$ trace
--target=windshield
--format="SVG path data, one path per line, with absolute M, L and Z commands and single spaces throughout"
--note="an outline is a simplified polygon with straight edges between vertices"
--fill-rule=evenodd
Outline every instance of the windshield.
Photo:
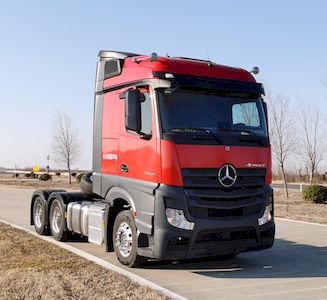
M 268 141 L 267 129 L 266 124 L 262 101 L 258 96 L 254 98 L 248 95 L 238 96 L 227 96 L 208 91 L 178 89 L 169 94 L 163 90 L 159 91 L 159 105 L 162 129 L 164 138 L 172 139 L 178 143 L 198 143 L 213 144 L 218 143 L 232 145 L 267 145 Z

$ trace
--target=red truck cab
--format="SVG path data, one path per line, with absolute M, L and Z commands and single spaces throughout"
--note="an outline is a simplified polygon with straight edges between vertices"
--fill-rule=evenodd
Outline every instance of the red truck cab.
M 154 53 L 149 56 L 117 51 L 100 51 L 96 77 L 94 115 L 92 193 L 37 192 L 32 196 L 31 213 L 31 224 L 41 224 L 37 218 L 37 198 L 42 198 L 45 217 L 43 227 L 37 232 L 42 233 L 48 228 L 56 239 L 64 240 L 66 232 L 75 232 L 88 236 L 90 242 L 98 244 L 105 243 L 107 251 L 115 250 L 119 261 L 128 266 L 137 266 L 148 258 L 163 259 L 181 259 L 222 255 L 232 256 L 244 251 L 259 250 L 273 247 L 275 232 L 273 205 L 273 192 L 271 188 L 271 151 L 267 126 L 267 108 L 262 96 L 264 92 L 262 85 L 256 82 L 250 73 L 242 69 L 218 65 L 208 61 L 186 58 L 160 57 Z M 58 218 L 62 222 L 52 223 L 52 213 L 57 212 L 63 212 Z
M 94 141 L 94 159 L 93 192 L 109 199 L 114 186 L 129 194 L 130 205 L 134 211 L 136 227 L 146 246 L 138 249 L 140 255 L 163 259 L 187 258 L 223 254 L 236 254 L 244 250 L 267 248 L 273 245 L 274 232 L 272 191 L 269 185 L 271 180 L 271 153 L 267 128 L 266 107 L 261 96 L 263 92 L 262 85 L 257 83 L 251 74 L 245 70 L 223 66 L 195 59 L 151 56 L 101 51 L 97 75 L 96 107 Z M 257 220 L 269 213 L 269 220 L 261 226 Z

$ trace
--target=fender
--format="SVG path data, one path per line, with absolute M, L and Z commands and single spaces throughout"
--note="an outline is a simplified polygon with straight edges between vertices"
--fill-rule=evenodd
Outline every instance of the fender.
M 152 206 L 154 206 L 154 190 L 157 188 L 158 184 L 151 183 L 140 181 L 128 180 L 124 187 L 114 187 L 109 190 L 105 198 L 111 206 L 114 206 L 116 200 L 120 199 L 126 201 L 129 205 L 135 214 L 135 221 L 137 229 L 142 233 L 150 235 L 152 234 L 153 226 L 153 220 L 154 210 Z
M 113 229 L 114 219 L 119 211 L 115 210 L 114 207 L 116 201 L 124 200 L 125 202 L 129 204 L 129 205 L 133 211 L 137 211 L 136 210 L 135 204 L 130 194 L 125 190 L 119 187 L 112 187 L 107 193 L 105 199 L 106 204 L 105 211 L 105 225 L 104 240 L 106 251 L 107 252 L 113 251 L 112 231 Z
M 130 206 L 133 211 L 136 212 L 136 207 L 134 202 L 130 194 L 125 190 L 119 187 L 112 187 L 108 192 L 105 198 L 108 203 L 112 206 L 114 205 L 115 200 L 120 199 L 122 199 L 126 201 Z

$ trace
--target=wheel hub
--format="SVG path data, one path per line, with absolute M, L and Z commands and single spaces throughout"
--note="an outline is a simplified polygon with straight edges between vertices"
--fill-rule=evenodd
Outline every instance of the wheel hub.
M 52 229 L 53 229 L 55 233 L 59 233 L 60 231 L 62 219 L 61 216 L 61 212 L 59 208 L 59 207 L 56 206 L 53 211 L 52 220 L 51 218 L 52 225 Z
M 34 221 L 35 225 L 39 228 L 41 228 L 42 224 L 43 208 L 42 204 L 41 203 L 37 203 L 35 208 Z
M 122 222 L 119 227 L 116 233 L 116 237 L 115 244 L 119 251 L 122 256 L 127 257 L 129 256 L 132 250 L 132 245 L 133 239 L 132 234 L 132 230 L 129 224 L 125 222 Z

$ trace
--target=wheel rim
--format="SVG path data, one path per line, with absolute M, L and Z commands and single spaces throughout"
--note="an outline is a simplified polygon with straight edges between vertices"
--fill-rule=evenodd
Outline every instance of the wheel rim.
M 35 207 L 34 218 L 34 223 L 36 227 L 41 228 L 42 226 L 43 210 L 43 205 L 39 202 L 38 202 Z
M 132 250 L 133 243 L 132 230 L 129 224 L 125 222 L 122 222 L 119 227 L 116 233 L 116 237 L 115 244 L 118 250 L 123 257 L 128 257 L 130 254 Z
M 53 230 L 56 234 L 60 232 L 60 230 L 62 223 L 62 217 L 61 212 L 58 206 L 55 206 L 53 210 L 51 222 L 51 226 Z

